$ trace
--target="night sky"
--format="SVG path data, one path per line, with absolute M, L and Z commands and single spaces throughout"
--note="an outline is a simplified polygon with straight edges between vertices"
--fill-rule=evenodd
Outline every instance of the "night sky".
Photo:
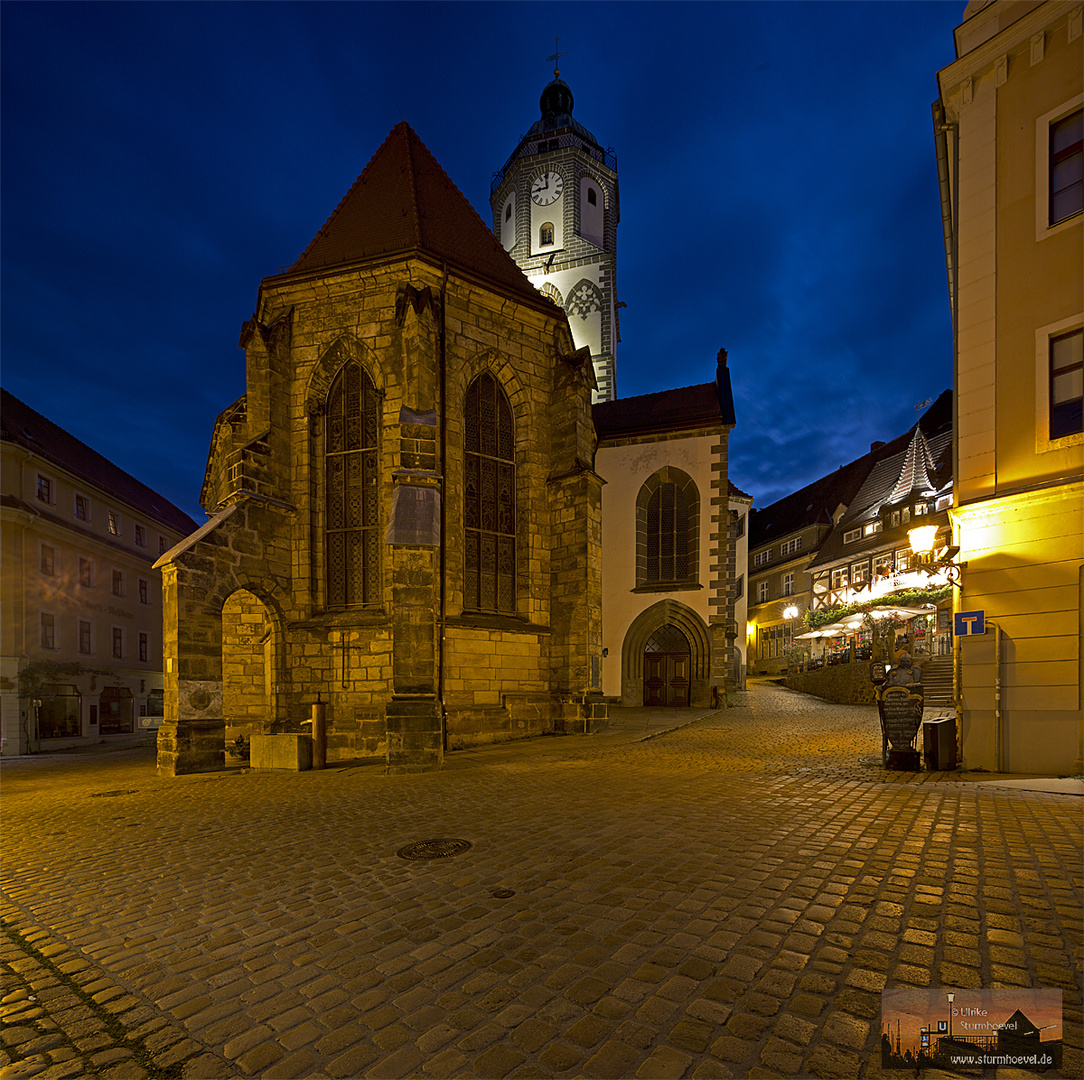
M 539 114 L 538 97 L 553 73 L 554 35 L 560 36 L 561 74 L 575 95 L 575 117 L 617 154 L 620 183 L 618 298 L 624 302 L 616 382 L 621 397 L 711 380 L 719 347 L 728 348 L 738 422 L 731 438 L 730 478 L 764 506 L 905 431 L 920 415 L 914 406 L 951 386 L 951 337 L 931 115 L 937 70 L 953 60 L 953 34 L 965 0 L 922 3 L 221 3 L 3 3 L 0 12 L 2 79 L 2 378 L 4 387 L 202 521 L 197 501 L 214 417 L 245 390 L 239 328 L 254 308 L 259 280 L 296 260 L 397 121 L 408 121 L 488 225 L 490 180 Z

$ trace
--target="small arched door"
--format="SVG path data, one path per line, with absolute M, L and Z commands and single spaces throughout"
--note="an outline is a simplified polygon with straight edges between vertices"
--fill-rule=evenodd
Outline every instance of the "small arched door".
M 690 677 L 690 646 L 682 631 L 671 624 L 664 624 L 653 633 L 645 646 L 644 663 L 644 706 L 684 707 L 689 705 Z

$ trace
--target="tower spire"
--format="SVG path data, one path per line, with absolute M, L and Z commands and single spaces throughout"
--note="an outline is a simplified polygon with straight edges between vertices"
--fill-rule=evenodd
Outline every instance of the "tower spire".
M 554 71 L 554 78 L 557 79 L 560 77 L 559 64 L 560 57 L 565 55 L 565 51 L 559 51 L 559 37 L 555 37 L 555 53 L 547 58 L 547 61 L 551 61 L 555 64 Z

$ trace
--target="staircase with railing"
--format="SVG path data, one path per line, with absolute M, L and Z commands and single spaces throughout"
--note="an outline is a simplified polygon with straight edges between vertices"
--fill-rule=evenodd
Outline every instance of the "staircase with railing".
M 954 701 L 953 694 L 953 664 L 951 656 L 928 658 L 922 666 L 922 682 L 924 689 L 924 699 L 926 707 L 952 705 Z

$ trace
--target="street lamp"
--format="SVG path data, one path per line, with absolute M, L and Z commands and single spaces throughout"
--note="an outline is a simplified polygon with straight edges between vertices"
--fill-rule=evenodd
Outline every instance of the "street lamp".
M 952 1017 L 952 1006 L 954 999 L 954 992 L 948 992 L 947 997 L 949 1005 L 949 1020 L 948 1037 L 950 1041 L 952 1037 L 952 1027 L 951 1023 Z

